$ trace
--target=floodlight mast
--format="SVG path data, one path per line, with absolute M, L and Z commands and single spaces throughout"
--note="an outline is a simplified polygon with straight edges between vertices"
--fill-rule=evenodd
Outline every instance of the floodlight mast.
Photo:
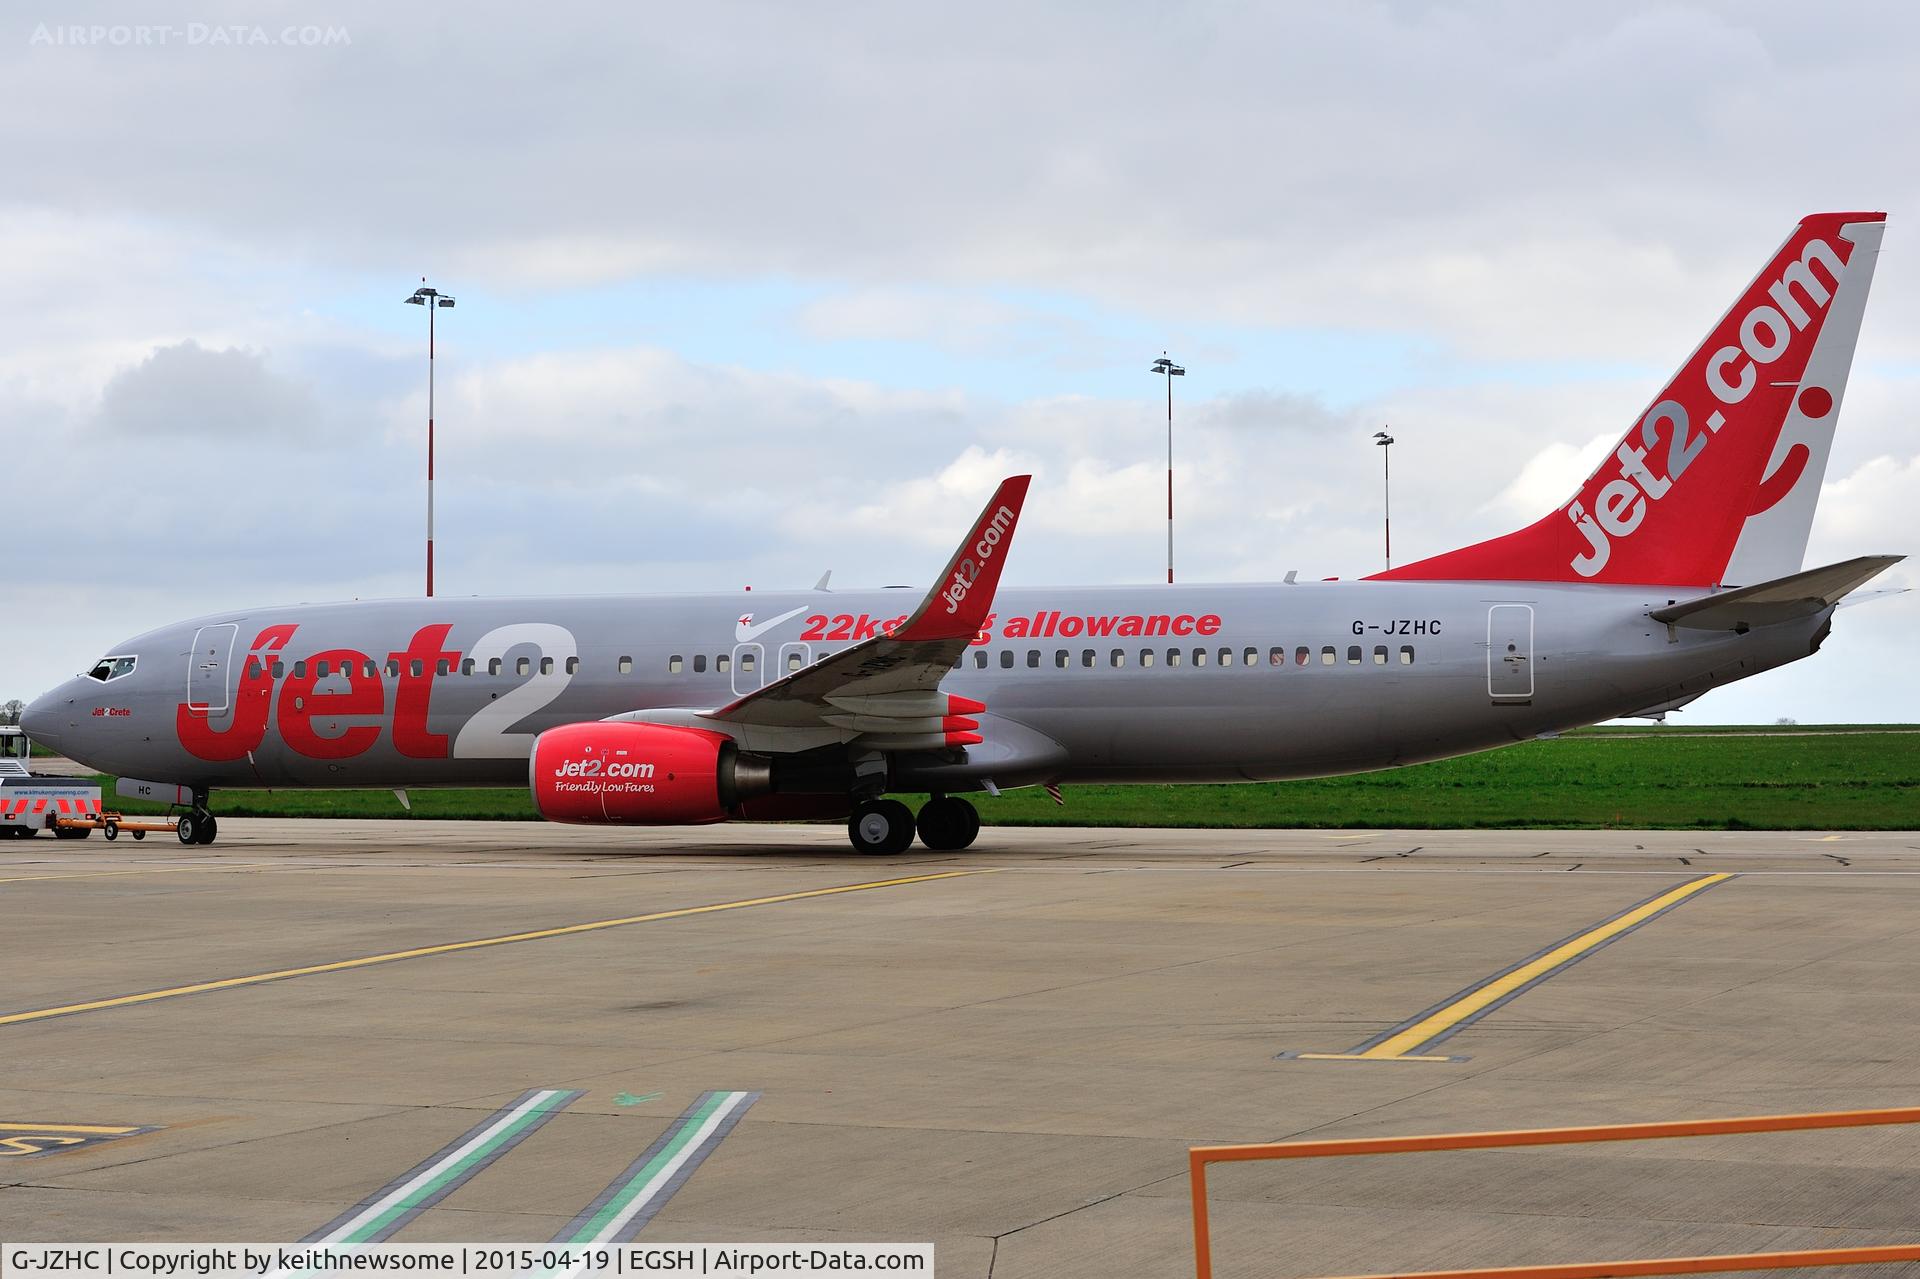
M 1171 377 L 1185 375 L 1187 370 L 1168 359 L 1163 350 L 1163 356 L 1151 366 L 1150 372 L 1164 375 L 1166 382 L 1167 423 L 1167 583 L 1174 583 L 1174 508 L 1173 453 L 1173 404 L 1171 390 Z
M 434 416 L 435 316 L 437 309 L 455 307 L 455 299 L 426 286 L 423 276 L 422 285 L 404 302 L 425 307 L 429 318 L 429 396 L 427 422 L 427 512 L 426 535 L 426 596 L 432 597 L 434 592 Z

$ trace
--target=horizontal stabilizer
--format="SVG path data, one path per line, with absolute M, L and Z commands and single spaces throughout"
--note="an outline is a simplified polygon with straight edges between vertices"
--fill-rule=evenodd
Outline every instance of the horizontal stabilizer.
M 1860 557 L 1769 581 L 1709 595 L 1650 611 L 1653 620 L 1692 629 L 1717 630 L 1740 630 L 1795 620 L 1817 614 L 1904 558 L 1896 555 Z

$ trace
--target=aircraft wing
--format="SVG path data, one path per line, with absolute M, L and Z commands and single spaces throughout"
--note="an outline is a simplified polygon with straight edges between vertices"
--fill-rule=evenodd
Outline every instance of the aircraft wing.
M 1742 630 L 1811 616 L 1830 606 L 1905 557 L 1896 555 L 1860 557 L 1761 583 L 1712 594 L 1650 611 L 1654 620 L 1683 628 L 1712 630 Z
M 940 681 L 957 665 L 988 616 L 1031 478 L 1022 474 L 1003 480 L 921 604 L 896 630 L 856 643 L 702 716 L 714 724 L 775 728 L 830 728 L 861 734 L 867 743 L 882 749 L 918 749 L 980 742 L 965 714 L 985 709 L 982 704 L 939 692 Z

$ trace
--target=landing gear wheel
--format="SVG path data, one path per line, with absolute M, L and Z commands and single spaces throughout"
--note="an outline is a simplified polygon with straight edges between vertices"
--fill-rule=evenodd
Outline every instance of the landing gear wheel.
M 104 838 L 109 842 L 117 840 L 119 832 L 117 823 L 111 822 L 106 822 L 103 829 Z
M 862 853 L 889 855 L 904 852 L 911 844 L 915 831 L 912 812 L 902 802 L 886 799 L 865 802 L 856 807 L 848 822 L 849 838 L 855 850 Z
M 968 801 L 948 796 L 941 796 L 930 800 L 920 811 L 917 824 L 920 840 L 929 849 L 937 851 L 955 851 L 969 847 L 978 833 L 980 824 L 977 812 Z
M 217 819 L 210 814 L 203 814 L 200 820 L 199 827 L 195 842 L 200 845 L 212 845 L 217 837 Z
M 176 823 L 176 835 L 181 845 L 193 845 L 199 842 L 201 816 L 195 813 L 189 812 L 180 816 Z

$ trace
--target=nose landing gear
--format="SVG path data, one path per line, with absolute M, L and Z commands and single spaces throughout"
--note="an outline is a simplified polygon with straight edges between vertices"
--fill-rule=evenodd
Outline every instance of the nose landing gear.
M 194 791 L 194 802 L 188 812 L 181 814 L 177 820 L 175 833 L 181 845 L 212 845 L 217 835 L 217 820 L 208 810 L 210 791 L 202 789 Z

